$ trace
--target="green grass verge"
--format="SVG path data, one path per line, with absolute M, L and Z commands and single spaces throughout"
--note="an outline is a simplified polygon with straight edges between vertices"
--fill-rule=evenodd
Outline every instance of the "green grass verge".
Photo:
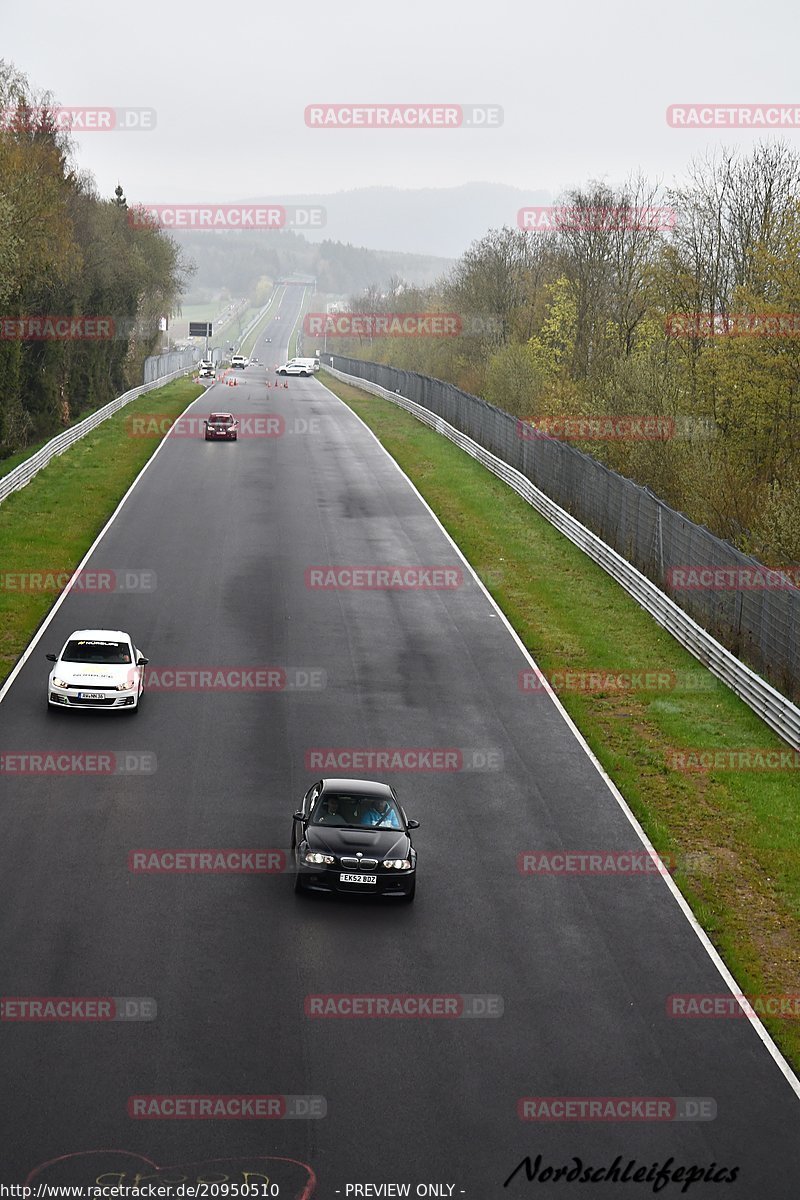
M 787 749 L 756 715 L 659 627 L 614 581 L 511 490 L 462 451 L 389 402 L 343 384 L 323 371 L 319 377 L 367 423 L 416 486 L 479 574 L 543 672 L 662 672 L 662 685 L 651 689 L 559 690 L 561 701 L 661 854 L 675 855 L 680 868 L 674 878 L 696 915 L 747 996 L 797 993 L 800 971 L 800 770 L 684 771 L 669 765 L 670 748 Z M 794 1068 L 800 1067 L 800 1020 L 764 1018 L 764 1022 Z
M 111 417 L 43 469 L 26 487 L 8 497 L 0 506 L 0 539 L 4 587 L 0 587 L 0 678 L 5 678 L 57 597 L 53 591 L 14 591 L 7 582 L 17 574 L 74 571 L 128 487 L 158 446 L 161 439 L 128 436 L 127 424 L 132 416 L 155 412 L 174 419 L 204 390 L 189 379 L 181 379 L 142 395 Z
M 0 478 L 6 475 L 41 449 L 59 433 L 69 428 L 90 416 L 95 409 L 78 415 L 66 425 L 59 427 L 58 431 L 28 446 L 24 449 L 13 455 L 8 456 L 0 461 Z M 104 405 L 97 405 L 98 409 Z

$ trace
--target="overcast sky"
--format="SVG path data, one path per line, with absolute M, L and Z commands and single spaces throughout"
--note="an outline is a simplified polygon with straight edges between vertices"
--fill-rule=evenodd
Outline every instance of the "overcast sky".
M 800 103 L 798 36 L 800 6 L 793 0 L 765 4 L 677 0 L 659 6 L 623 0 L 586 4 L 453 0 L 405 0 L 403 4 L 309 0 L 299 5 L 218 5 L 202 1 L 135 5 L 44 0 L 33 8 L 12 4 L 3 15 L 0 53 L 64 105 L 154 108 L 157 128 L 150 132 L 94 132 L 78 137 L 78 157 L 106 195 L 121 181 L 130 202 L 218 201 L 301 192 L 329 192 L 364 185 L 445 186 L 479 179 L 552 192 L 599 177 L 617 183 L 637 168 L 668 183 L 683 174 L 691 157 L 719 143 L 750 146 L 760 135 L 749 131 L 674 129 L 666 124 L 667 105 L 683 102 Z M 503 108 L 503 124 L 484 129 L 310 129 L 304 121 L 307 104 L 349 102 L 493 104 Z M 800 127 L 782 133 L 789 142 L 800 142 Z

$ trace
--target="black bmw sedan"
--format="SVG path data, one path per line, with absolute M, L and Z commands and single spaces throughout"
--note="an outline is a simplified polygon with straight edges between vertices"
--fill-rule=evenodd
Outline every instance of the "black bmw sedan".
M 416 852 L 411 844 L 410 831 L 419 827 L 419 822 L 407 818 L 392 787 L 383 783 L 364 780 L 328 778 L 317 782 L 304 796 L 301 808 L 293 814 L 292 846 L 295 868 L 295 890 L 366 894 L 401 898 L 409 902 L 415 898 Z

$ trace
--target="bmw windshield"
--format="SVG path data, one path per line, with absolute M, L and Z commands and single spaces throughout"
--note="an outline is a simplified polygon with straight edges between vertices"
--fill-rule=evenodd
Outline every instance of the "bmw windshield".
M 398 830 L 403 828 L 403 823 L 396 805 L 383 794 L 370 797 L 362 794 L 354 795 L 343 793 L 324 793 L 317 801 L 310 819 L 310 825 L 333 826 L 362 829 L 369 828 L 386 830 L 393 829 Z

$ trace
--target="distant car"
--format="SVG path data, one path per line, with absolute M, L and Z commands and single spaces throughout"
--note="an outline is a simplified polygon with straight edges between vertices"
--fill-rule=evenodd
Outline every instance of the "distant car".
M 310 377 L 312 373 L 311 368 L 304 364 L 295 362 L 288 362 L 276 369 L 276 374 L 286 376 L 297 376 Z
M 202 360 L 199 365 L 199 378 L 215 378 L 215 368 L 213 363 L 209 360 Z
M 73 632 L 58 655 L 48 653 L 47 660 L 55 664 L 49 676 L 47 693 L 48 711 L 59 708 L 75 708 L 137 712 L 144 687 L 146 666 L 149 661 L 133 643 L 129 634 L 120 630 L 86 629 Z
M 392 787 L 381 782 L 344 778 L 328 778 L 317 781 L 304 796 L 301 807 L 294 813 L 291 844 L 295 870 L 295 890 L 374 895 L 399 898 L 411 903 L 415 897 L 417 856 L 411 842 L 410 831 L 419 827 L 419 821 L 407 818 Z
M 270 337 L 266 337 L 265 340 L 266 343 L 270 343 L 272 342 L 272 338 Z
M 242 355 L 233 355 L 231 359 L 231 368 L 240 368 L 244 369 L 248 364 L 248 359 Z
M 314 372 L 319 370 L 319 359 L 311 357 L 296 357 L 288 361 L 290 362 L 288 363 L 304 365 L 308 368 L 309 372 Z
M 227 413 L 211 413 L 209 417 L 204 420 L 204 436 L 206 441 L 221 440 L 231 440 L 236 441 L 238 436 L 238 422 L 234 415 Z

